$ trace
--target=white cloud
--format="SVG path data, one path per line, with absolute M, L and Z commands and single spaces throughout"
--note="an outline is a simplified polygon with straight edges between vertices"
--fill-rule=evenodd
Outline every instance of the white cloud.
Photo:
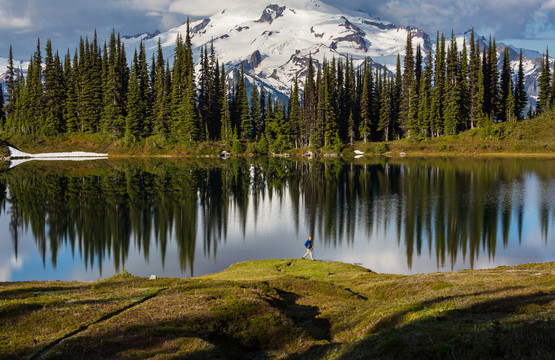
M 28 30 L 33 27 L 33 24 L 30 13 L 27 11 L 19 11 L 18 7 L 11 6 L 5 1 L 0 1 L 0 29 L 17 30 L 19 31 L 24 30 Z
M 187 16 L 196 17 L 210 16 L 227 8 L 243 7 L 257 13 L 270 3 L 292 6 L 304 4 L 311 0 L 217 0 L 196 2 L 189 0 L 29 0 L 0 0 L 0 28 L 3 34 L 3 40 L 0 44 L 0 56 L 6 56 L 9 45 L 14 45 L 14 51 L 19 58 L 27 59 L 32 52 L 37 38 L 52 38 L 54 46 L 64 49 L 76 47 L 80 35 L 91 35 L 96 28 L 101 37 L 108 35 L 113 27 L 123 35 L 133 35 L 141 32 L 159 30 L 164 31 L 182 23 Z M 485 2 L 481 0 L 451 1 L 437 0 L 321 0 L 331 5 L 352 10 L 361 10 L 379 18 L 401 25 L 415 25 L 434 37 L 437 30 L 449 35 L 452 28 L 457 34 L 473 27 L 487 37 L 490 31 L 499 41 L 507 38 L 520 39 L 531 39 L 546 38 L 555 34 L 554 27 L 550 25 L 555 23 L 555 0 L 493 0 Z M 75 34 L 77 28 L 81 33 Z
M 555 0 L 547 0 L 549 1 L 544 1 L 541 7 L 542 9 L 547 10 L 554 10 L 555 8 Z
M 15 258 L 16 257 L 12 255 L 7 261 L 3 261 L 1 266 L 0 264 L 0 282 L 5 282 L 12 281 L 12 275 L 13 271 L 17 269 L 21 269 L 23 266 L 23 261 L 20 256 L 20 258 L 19 259 Z

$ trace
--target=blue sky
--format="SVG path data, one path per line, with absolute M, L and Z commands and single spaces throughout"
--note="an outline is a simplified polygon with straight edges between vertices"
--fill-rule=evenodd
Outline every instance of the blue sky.
M 303 0 L 251 0 L 247 1 L 215 0 L 201 2 L 189 0 L 0 0 L 0 56 L 7 57 L 9 45 L 13 45 L 16 58 L 27 61 L 36 45 L 36 40 L 39 36 L 43 43 L 50 37 L 55 47 L 64 52 L 69 47 L 72 53 L 81 35 L 90 37 L 96 28 L 101 37 L 105 37 L 114 28 L 123 35 L 132 35 L 147 31 L 166 30 L 183 22 L 188 15 L 195 17 L 207 16 L 239 3 L 265 5 L 269 3 L 284 3 L 299 2 Z M 404 25 L 412 25 L 421 28 L 434 38 L 436 30 L 449 34 L 452 28 L 456 33 L 461 33 L 473 27 L 482 35 L 494 35 L 498 41 L 511 43 L 519 47 L 534 49 L 543 52 L 548 45 L 555 49 L 555 0 L 457 0 L 323 0 L 332 5 L 353 10 L 361 10 L 381 19 Z

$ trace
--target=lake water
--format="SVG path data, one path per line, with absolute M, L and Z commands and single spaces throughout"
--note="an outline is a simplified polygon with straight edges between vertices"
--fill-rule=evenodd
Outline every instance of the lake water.
M 402 274 L 484 268 L 555 260 L 555 159 L 429 159 L 425 160 L 335 159 L 324 162 L 263 158 L 255 160 L 234 159 L 222 160 L 137 159 L 76 162 L 31 161 L 9 169 L 6 162 L 0 172 L 0 281 L 41 280 L 93 280 L 109 277 L 123 269 L 140 276 L 189 277 L 220 271 L 239 261 L 272 258 L 299 258 L 305 253 L 303 245 L 309 234 L 314 237 L 316 259 L 360 264 L 377 272 Z

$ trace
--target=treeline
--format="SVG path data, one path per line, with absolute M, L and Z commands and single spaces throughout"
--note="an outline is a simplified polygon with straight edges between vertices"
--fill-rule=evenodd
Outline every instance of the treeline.
M 208 136 L 204 131 L 213 131 L 212 121 L 215 116 L 212 109 L 221 108 L 221 97 L 224 92 L 219 84 L 220 74 L 213 52 L 208 60 L 206 49 L 202 61 L 210 66 L 210 95 L 205 85 L 203 72 L 198 94 L 195 81 L 192 48 L 188 31 L 185 40 L 178 36 L 172 68 L 164 57 L 160 44 L 149 65 L 144 45 L 141 43 L 129 66 L 124 45 L 119 36 L 113 32 L 101 50 L 96 33 L 92 41 L 82 39 L 72 58 L 68 49 L 63 62 L 57 52 L 53 54 L 51 41 L 47 40 L 44 64 L 41 53 L 40 40 L 29 64 L 26 77 L 22 76 L 22 71 L 13 67 L 12 53 L 10 48 L 8 71 L 6 83 L 7 95 L 5 131 L 10 133 L 55 135 L 67 132 L 102 133 L 131 142 L 154 135 L 158 135 L 171 141 L 191 142 L 220 135 L 212 133 Z
M 132 61 L 128 62 L 124 45 L 114 31 L 101 49 L 96 33 L 92 41 L 82 39 L 72 58 L 69 49 L 62 61 L 57 52 L 53 54 L 51 41 L 47 40 L 45 59 L 41 54 L 40 39 L 30 62 L 26 78 L 20 69 L 14 68 L 11 47 L 6 82 L 6 104 L 2 106 L 3 129 L 8 133 L 54 135 L 68 132 L 101 133 L 132 143 L 154 136 L 168 142 L 194 145 L 202 141 L 224 141 L 231 146 L 251 143 L 261 152 L 276 152 L 295 147 L 333 147 L 339 149 L 346 143 L 390 140 L 408 137 L 417 140 L 451 134 L 477 127 L 487 128 L 493 122 L 522 120 L 527 102 L 521 51 L 517 75 L 511 72 L 508 50 L 504 51 L 501 71 L 499 71 L 495 39 L 482 48 L 472 32 L 467 50 L 466 41 L 459 52 L 454 35 L 448 43 L 438 32 L 436 57 L 424 56 L 420 46 L 413 47 L 411 33 L 407 35 L 406 52 L 402 68 L 399 55 L 395 76 L 386 68 L 375 66 L 368 60 L 356 68 L 351 58 L 326 61 L 318 68 L 310 56 L 304 91 L 300 91 L 298 78 L 293 82 L 289 101 L 273 99 L 271 95 L 253 84 L 250 100 L 247 94 L 247 84 L 243 70 L 232 84 L 228 84 L 225 67 L 220 66 L 212 45 L 201 48 L 199 75 L 195 74 L 190 34 L 188 26 L 185 38 L 178 36 L 172 62 L 164 58 L 160 42 L 149 63 L 143 43 L 135 50 Z

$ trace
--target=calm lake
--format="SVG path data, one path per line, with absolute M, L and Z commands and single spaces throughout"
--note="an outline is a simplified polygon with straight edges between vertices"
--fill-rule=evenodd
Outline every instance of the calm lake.
M 6 161 L 0 171 L 0 281 L 41 280 L 93 280 L 109 277 L 123 269 L 140 276 L 189 277 L 220 271 L 239 261 L 272 258 L 299 258 L 305 253 L 303 243 L 310 234 L 315 239 L 315 257 L 320 260 L 356 263 L 378 272 L 403 274 L 483 268 L 555 260 L 555 159 L 408 159 L 394 160 L 370 158 L 356 159 L 335 159 L 323 162 L 265 158 L 257 159 L 199 160 L 157 159 L 100 160 L 79 162 L 67 161 L 30 161 L 9 169 Z

